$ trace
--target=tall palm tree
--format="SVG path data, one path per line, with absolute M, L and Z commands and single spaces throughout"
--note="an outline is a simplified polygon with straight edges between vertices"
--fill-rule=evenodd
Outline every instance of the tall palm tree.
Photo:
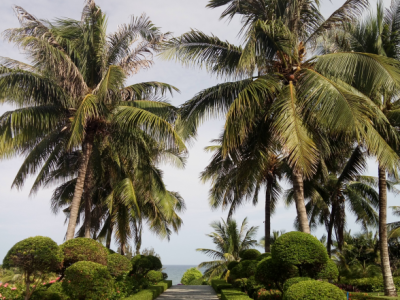
M 307 58 L 306 51 L 312 51 L 319 38 L 327 29 L 341 27 L 344 21 L 354 21 L 368 4 L 366 0 L 348 0 L 328 18 L 324 19 L 319 10 L 319 0 L 286 0 L 282 1 L 268 0 L 241 1 L 229 0 L 211 0 L 208 6 L 212 8 L 227 6 L 220 18 L 241 16 L 243 23 L 242 33 L 245 41 L 244 46 L 237 46 L 195 30 L 167 42 L 163 56 L 168 59 L 176 59 L 184 64 L 205 66 L 210 72 L 231 81 L 203 90 L 181 107 L 182 119 L 188 128 L 196 129 L 204 120 L 214 116 L 226 115 L 222 154 L 226 156 L 245 141 L 252 129 L 258 123 L 253 122 L 262 110 L 269 118 L 264 121 L 270 123 L 267 136 L 273 135 L 280 143 L 280 152 L 285 155 L 291 168 L 295 202 L 301 230 L 310 233 L 304 200 L 303 179 L 312 177 L 319 163 L 321 139 L 318 132 L 337 135 L 341 134 L 344 139 L 354 141 L 366 146 L 371 154 L 376 155 L 387 168 L 393 169 L 398 163 L 398 156 L 372 124 L 378 124 L 378 128 L 385 128 L 387 121 L 370 97 L 376 89 L 392 90 L 399 87 L 400 75 L 400 63 L 387 57 L 365 53 L 347 52 L 335 53 Z M 367 81 L 369 89 L 362 94 L 356 89 L 364 86 Z
M 382 1 L 378 1 L 376 11 L 372 12 L 363 20 L 355 24 L 348 24 L 345 31 L 338 34 L 339 38 L 337 43 L 342 49 L 374 54 L 400 60 L 400 2 L 396 0 L 391 3 L 390 8 L 385 11 L 384 5 Z M 382 264 L 382 271 L 384 276 L 385 288 L 385 295 L 390 296 L 397 296 L 397 295 L 391 272 L 387 240 L 388 240 L 387 229 L 387 195 L 386 172 L 394 171 L 388 168 L 379 160 L 378 172 L 379 180 L 379 235 Z M 400 103 L 397 96 L 399 89 L 388 89 L 384 87 L 377 86 L 370 98 L 375 102 L 377 107 L 388 121 L 386 128 L 381 128 L 380 131 L 390 131 L 394 132 L 398 131 L 400 117 L 399 113 Z M 398 138 L 390 135 L 385 137 L 387 142 L 398 151 Z
M 211 162 L 201 174 L 201 178 L 204 182 L 209 180 L 213 182 L 210 191 L 210 204 L 213 209 L 221 207 L 224 209 L 229 207 L 229 211 L 228 218 L 230 218 L 236 209 L 247 201 L 252 201 L 253 205 L 257 205 L 258 201 L 259 193 L 263 186 L 265 189 L 265 215 L 264 228 L 267 238 L 264 244 L 265 252 L 270 252 L 271 216 L 275 209 L 277 202 L 282 191 L 279 181 L 283 176 L 287 170 L 287 165 L 282 161 L 280 157 L 273 153 L 270 144 L 265 146 L 265 131 L 259 129 L 266 129 L 259 125 L 257 132 L 253 132 L 247 140 L 235 151 L 228 156 L 224 156 L 222 152 L 222 139 L 218 140 L 219 145 L 208 147 L 207 150 L 215 152 Z
M 207 235 L 211 238 L 217 249 L 208 249 L 200 248 L 195 251 L 201 252 L 214 259 L 214 260 L 200 263 L 198 267 L 201 268 L 206 267 L 207 269 L 204 273 L 205 276 L 211 278 L 218 275 L 226 275 L 228 263 L 232 261 L 239 261 L 240 259 L 239 255 L 241 251 L 252 248 L 257 245 L 257 240 L 254 239 L 258 229 L 258 227 L 252 227 L 248 228 L 247 218 L 245 218 L 240 226 L 235 220 L 229 219 L 226 221 L 222 220 L 221 222 L 214 222 L 210 225 L 215 231 Z
M 180 153 L 176 153 L 168 149 L 162 149 L 160 144 L 150 140 L 146 135 L 142 134 L 142 140 L 147 139 L 147 143 L 137 146 L 138 155 L 127 156 L 123 149 L 115 149 L 112 144 L 103 144 L 95 149 L 100 149 L 101 153 L 96 152 L 92 155 L 93 163 L 93 187 L 91 193 L 91 204 L 89 208 L 91 222 L 89 232 L 89 237 L 106 240 L 106 245 L 109 249 L 113 233 L 122 253 L 131 238 L 133 238 L 140 251 L 142 228 L 144 222 L 148 223 L 150 229 L 160 237 L 169 239 L 172 231 L 178 232 L 182 222 L 177 213 L 182 212 L 185 208 L 184 200 L 178 193 L 167 191 L 162 176 L 162 171 L 157 168 L 156 163 L 169 161 L 183 168 L 185 157 Z M 51 184 L 54 180 L 59 181 L 65 176 L 64 183 L 53 191 L 52 206 L 55 213 L 62 209 L 70 216 L 71 205 L 76 177 L 68 180 L 71 174 L 76 174 L 73 169 L 74 164 L 67 163 L 61 164 L 59 168 L 48 176 L 46 182 Z M 78 237 L 86 234 L 87 220 L 86 199 L 85 197 L 79 211 L 82 219 L 84 220 L 83 225 L 77 232 Z M 77 163 L 74 168 L 78 168 Z
M 3 35 L 23 51 L 32 64 L 27 64 L 7 58 L 1 58 L 0 96 L 3 102 L 9 102 L 20 108 L 6 113 L 0 119 L 0 133 L 5 145 L 0 156 L 3 157 L 11 153 L 24 155 L 26 158 L 14 182 L 14 186 L 21 187 L 27 176 L 40 170 L 39 176 L 52 170 L 57 159 L 66 152 L 82 151 L 70 214 L 66 238 L 68 240 L 74 237 L 77 218 L 88 172 L 88 168 L 96 140 L 107 138 L 117 147 L 129 145 L 128 149 L 132 154 L 135 150 L 136 135 L 131 134 L 139 129 L 170 148 L 185 149 L 184 144 L 174 129 L 173 123 L 176 118 L 176 109 L 161 98 L 168 93 L 178 89 L 167 84 L 155 82 L 140 83 L 126 86 L 127 78 L 142 69 L 150 67 L 152 63 L 152 55 L 158 51 L 160 44 L 166 40 L 166 36 L 144 15 L 137 18 L 132 17 L 131 22 L 120 27 L 117 32 L 106 35 L 106 16 L 93 0 L 87 0 L 83 10 L 81 20 L 65 19 L 58 19 L 54 22 L 41 21 L 20 7 L 15 7 L 21 28 L 8 29 Z
M 318 173 L 310 180 L 305 181 L 305 196 L 308 202 L 306 205 L 307 212 L 309 216 L 311 226 L 325 225 L 327 232 L 327 251 L 330 256 L 333 243 L 333 230 L 335 233 L 339 250 L 343 248 L 346 220 L 346 207 L 357 217 L 356 222 L 361 223 L 365 228 L 368 226 L 376 226 L 378 223 L 378 216 L 374 208 L 379 208 L 379 197 L 374 187 L 375 178 L 360 175 L 366 170 L 367 164 L 365 154 L 358 146 L 354 149 L 345 149 L 341 151 L 343 153 L 334 153 L 332 158 L 324 160 L 324 165 Z M 293 202 L 293 191 L 288 189 L 286 202 L 289 204 Z

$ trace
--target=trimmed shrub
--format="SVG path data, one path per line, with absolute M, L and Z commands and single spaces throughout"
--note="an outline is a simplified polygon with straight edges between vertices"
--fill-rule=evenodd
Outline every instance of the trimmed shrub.
M 154 299 L 160 296 L 164 291 L 164 287 L 163 286 L 155 285 L 151 285 L 153 286 L 149 286 L 148 289 L 153 291 L 153 299 Z
M 196 279 L 202 278 L 203 274 L 196 268 L 189 268 L 183 275 L 181 281 L 182 284 L 187 285 L 192 281 Z
M 258 282 L 262 284 L 267 287 L 268 286 L 275 285 L 278 290 L 283 291 L 283 284 L 287 279 L 298 276 L 298 271 L 296 267 L 292 265 L 284 263 L 275 259 L 271 257 L 265 259 L 258 263 L 255 276 Z
M 236 288 L 241 288 L 239 289 L 244 290 L 246 286 L 247 282 L 248 279 L 246 278 L 240 278 L 242 279 L 237 279 L 233 282 L 233 286 Z
M 363 292 L 384 292 L 384 287 L 383 278 L 381 277 L 375 277 L 373 278 L 350 279 L 342 280 L 341 281 L 339 285 L 349 285 L 354 287 L 360 291 Z M 400 277 L 394 277 L 393 279 L 396 287 L 396 290 L 400 290 Z
M 248 295 L 237 289 L 222 289 L 221 292 L 221 300 L 251 300 L 251 299 Z
M 227 266 L 228 270 L 231 270 L 239 264 L 239 262 L 237 261 L 233 261 L 229 262 Z
M 188 285 L 205 285 L 204 280 L 203 278 L 197 278 L 199 279 L 195 279 L 189 282 Z
M 63 296 L 61 294 L 47 291 L 39 290 L 34 292 L 33 293 L 30 299 L 33 300 L 63 300 L 68 298 L 63 298 Z
M 61 269 L 63 257 L 59 247 L 53 240 L 47 237 L 38 236 L 25 239 L 17 243 L 9 250 L 4 259 L 2 267 L 6 269 L 15 267 L 20 269 L 27 275 L 24 280 L 26 288 L 25 292 L 27 296 L 28 300 L 33 292 L 30 286 L 32 284 L 36 284 L 37 281 L 43 279 L 46 273 L 55 272 Z
M 47 290 L 47 292 L 53 293 L 54 294 L 58 294 L 61 298 L 61 299 L 65 300 L 70 299 L 66 294 L 63 289 L 62 286 L 62 282 L 56 282 L 52 284 L 51 284 Z
M 162 269 L 162 264 L 159 258 L 156 257 L 151 255 L 146 256 L 144 255 L 135 255 L 131 260 L 132 268 L 132 272 L 136 274 L 146 274 L 148 271 L 153 270 L 157 271 L 161 269 Z
M 283 291 L 284 293 L 293 285 L 303 281 L 308 281 L 312 280 L 311 278 L 307 277 L 295 277 L 287 280 L 286 281 L 283 286 Z
M 132 266 L 130 260 L 126 257 L 117 253 L 113 253 L 115 254 L 108 255 L 107 258 L 107 267 L 109 271 L 112 276 L 117 277 L 127 273 L 132 269 Z
M 216 292 L 219 293 L 220 293 L 222 289 L 228 289 L 232 288 L 232 285 L 228 283 L 224 280 L 218 279 L 214 279 L 211 281 L 211 285 Z
M 170 286 L 168 285 L 170 284 L 164 281 L 160 281 L 162 282 L 157 282 L 159 283 L 155 284 L 157 286 L 161 286 L 163 288 L 163 292 L 165 292 Z
M 258 256 L 256 260 L 259 261 L 260 261 L 266 258 L 271 257 L 271 253 L 269 252 L 265 252 L 267 253 L 264 253 L 259 256 Z
M 154 284 L 155 284 L 163 280 L 163 276 L 162 272 L 158 271 L 156 271 L 152 270 L 148 272 L 146 276 L 151 283 Z
M 146 289 L 141 291 L 136 294 L 132 295 L 130 297 L 123 299 L 126 300 L 153 300 L 154 292 L 151 290 Z
M 240 254 L 240 258 L 243 260 L 255 260 L 261 255 L 260 251 L 259 251 L 255 249 L 249 249 L 242 251 Z
M 289 232 L 280 236 L 272 246 L 272 257 L 277 260 L 281 261 L 285 263 L 294 265 L 299 268 L 300 276 L 304 275 L 303 271 L 313 277 L 320 272 L 323 266 L 326 265 L 329 259 L 327 251 L 321 242 L 313 236 L 309 234 L 301 232 Z
M 338 280 L 337 279 L 339 275 L 339 271 L 336 264 L 333 260 L 329 259 L 326 265 L 324 265 L 322 270 L 316 275 L 316 279 L 317 279 L 336 280 Z
M 254 260 L 244 260 L 246 261 L 242 261 L 231 270 L 230 275 L 234 277 L 235 278 L 247 278 L 255 274 L 257 267 L 258 261 Z
M 168 288 L 171 288 L 173 283 L 173 281 L 171 280 L 164 280 L 163 282 L 167 284 Z
M 326 282 L 312 280 L 310 281 L 304 281 L 293 285 L 285 292 L 283 300 L 346 300 L 346 297 L 342 290 L 335 286 Z
M 68 268 L 68 267 L 77 262 L 82 261 L 88 261 L 100 264 L 106 266 L 108 253 L 107 248 L 98 242 L 92 239 L 88 238 L 76 238 L 67 241 L 60 246 L 64 256 L 64 269 Z
M 100 264 L 88 261 L 80 261 L 67 268 L 65 272 L 65 277 L 62 286 L 67 295 L 74 299 L 84 300 L 85 299 L 95 300 L 108 299 L 113 293 L 113 281 L 111 276 L 107 269 L 107 267 Z
M 283 295 L 282 294 L 280 291 L 276 290 L 267 290 L 263 288 L 257 291 L 257 300 L 281 300 Z

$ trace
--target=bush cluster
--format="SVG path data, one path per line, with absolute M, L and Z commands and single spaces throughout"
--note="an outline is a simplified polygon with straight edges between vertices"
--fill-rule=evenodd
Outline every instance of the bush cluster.
M 88 238 L 76 238 L 67 241 L 60 246 L 64 256 L 64 268 L 67 268 L 73 264 L 77 262 L 84 261 L 88 261 L 96 263 L 107 266 L 107 259 L 108 253 L 107 249 L 103 245 L 96 241 L 92 239 Z
M 162 264 L 159 258 L 155 256 L 151 255 L 136 255 L 131 259 L 132 269 L 132 273 L 145 275 L 148 272 L 152 270 L 157 271 L 162 269 Z
M 203 277 L 203 274 L 196 268 L 189 268 L 183 275 L 181 281 L 181 283 L 185 285 L 189 285 L 190 282 L 196 279 L 199 279 Z
M 239 255 L 242 261 L 245 260 L 256 260 L 261 254 L 258 250 L 254 249 L 249 249 L 242 251 Z
M 307 281 L 303 281 L 293 285 L 284 293 L 283 300 L 346 300 L 347 298 L 341 289 L 335 286 L 326 282 L 322 282 L 314 280 L 309 280 Z
M 107 267 L 100 264 L 89 261 L 79 261 L 66 269 L 65 276 L 62 286 L 68 296 L 73 299 L 83 299 L 100 300 L 109 298 L 113 293 L 113 281 L 111 276 L 107 269 Z
M 153 284 L 157 284 L 159 282 L 163 280 L 163 276 L 162 272 L 153 270 L 152 270 L 148 272 L 146 276 L 149 281 Z
M 129 272 L 132 268 L 132 266 L 130 260 L 126 257 L 117 253 L 115 253 L 107 256 L 107 266 L 108 270 L 112 276 L 116 277 L 121 276 Z
M 303 281 L 307 281 L 312 280 L 311 278 L 307 277 L 294 277 L 285 281 L 284 285 L 283 286 L 283 291 L 284 293 L 293 285 Z

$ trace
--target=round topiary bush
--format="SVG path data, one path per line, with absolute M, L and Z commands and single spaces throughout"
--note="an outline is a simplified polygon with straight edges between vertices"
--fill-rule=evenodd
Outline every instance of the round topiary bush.
M 286 280 L 283 286 L 283 292 L 285 292 L 293 285 L 303 281 L 308 281 L 312 280 L 311 278 L 307 277 L 294 277 L 292 278 L 288 278 L 290 279 Z
M 339 275 L 339 271 L 337 266 L 335 262 L 333 260 L 329 259 L 326 265 L 324 265 L 322 270 L 316 275 L 316 279 L 320 279 L 333 280 L 337 279 Z
M 151 255 L 146 256 L 146 257 L 149 263 L 149 266 L 150 270 L 158 270 L 162 269 L 162 265 L 161 261 L 158 257 Z
M 283 300 L 346 300 L 346 297 L 342 290 L 335 286 L 326 282 L 312 280 L 310 281 L 306 281 L 300 282 L 291 286 L 286 292 L 284 296 Z
M 231 275 L 236 278 L 249 278 L 249 277 L 254 275 L 256 271 L 257 267 L 258 261 L 254 260 L 244 260 L 246 261 L 242 261 L 238 264 L 231 270 L 230 275 Z
M 203 274 L 196 268 L 189 268 L 183 275 L 181 281 L 182 284 L 187 285 L 192 281 L 196 279 L 202 278 Z
M 138 274 L 146 274 L 148 271 L 153 270 L 158 270 L 162 269 L 162 264 L 159 258 L 151 255 L 146 256 L 144 255 L 137 255 L 131 259 L 132 269 L 133 273 Z
M 248 249 L 243 251 L 240 254 L 240 259 L 241 257 L 242 261 L 244 260 L 255 260 L 261 255 L 260 251 L 259 251 L 255 249 Z
M 259 256 L 258 256 L 256 260 L 259 261 L 260 261 L 266 258 L 271 257 L 271 253 L 269 252 L 265 252 L 267 253 L 264 253 Z
M 88 299 L 93 300 L 101 300 L 110 298 L 114 291 L 113 286 L 113 281 L 111 276 L 107 269 L 107 267 L 100 264 L 88 261 L 79 261 L 66 269 L 65 273 L 65 277 L 62 284 L 63 289 L 68 296 L 73 299 L 82 300 Z
M 67 241 L 60 246 L 64 256 L 64 268 L 67 268 L 73 264 L 80 261 L 88 261 L 97 263 L 106 266 L 108 253 L 107 249 L 103 245 L 96 241 L 92 239 L 86 238 L 76 238 Z
M 113 253 L 115 254 L 108 255 L 107 258 L 107 267 L 109 271 L 112 276 L 117 277 L 129 272 L 132 268 L 132 266 L 130 260 L 124 256 L 117 253 Z
M 280 236 L 272 246 L 272 257 L 277 260 L 281 261 L 285 263 L 294 265 L 299 268 L 300 276 L 301 278 L 303 272 L 310 272 L 311 269 L 316 275 L 328 261 L 329 258 L 326 250 L 322 243 L 316 238 L 309 234 L 301 232 L 290 232 Z
M 155 284 L 163 280 L 163 273 L 159 271 L 152 270 L 148 272 L 146 276 L 149 281 L 153 284 Z
M 239 264 L 239 262 L 237 261 L 233 261 L 229 262 L 227 266 L 228 270 L 231 270 Z
M 37 236 L 25 239 L 15 244 L 7 253 L 3 261 L 3 268 L 7 269 L 15 267 L 21 269 L 26 276 L 24 278 L 26 288 L 25 292 L 27 297 L 26 299 L 29 299 L 33 292 L 31 285 L 36 283 L 38 281 L 43 280 L 47 273 L 59 271 L 62 265 L 63 256 L 58 245 L 51 239 L 47 237 Z
M 283 284 L 287 279 L 298 276 L 298 271 L 296 267 L 290 264 L 286 264 L 271 257 L 261 260 L 257 265 L 255 276 L 258 282 L 262 284 L 266 287 L 273 285 L 275 285 L 281 292 L 283 288 Z

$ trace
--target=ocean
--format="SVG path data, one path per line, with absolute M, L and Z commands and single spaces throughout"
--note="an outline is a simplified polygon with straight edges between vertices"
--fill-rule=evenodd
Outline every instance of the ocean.
M 189 268 L 197 267 L 197 265 L 164 265 L 163 268 L 163 272 L 164 272 L 168 274 L 168 279 L 166 280 L 172 280 L 172 284 L 174 285 L 178 285 L 180 282 L 182 277 L 186 270 L 191 269 Z M 200 271 L 202 271 L 203 272 L 205 270 L 200 269 Z

